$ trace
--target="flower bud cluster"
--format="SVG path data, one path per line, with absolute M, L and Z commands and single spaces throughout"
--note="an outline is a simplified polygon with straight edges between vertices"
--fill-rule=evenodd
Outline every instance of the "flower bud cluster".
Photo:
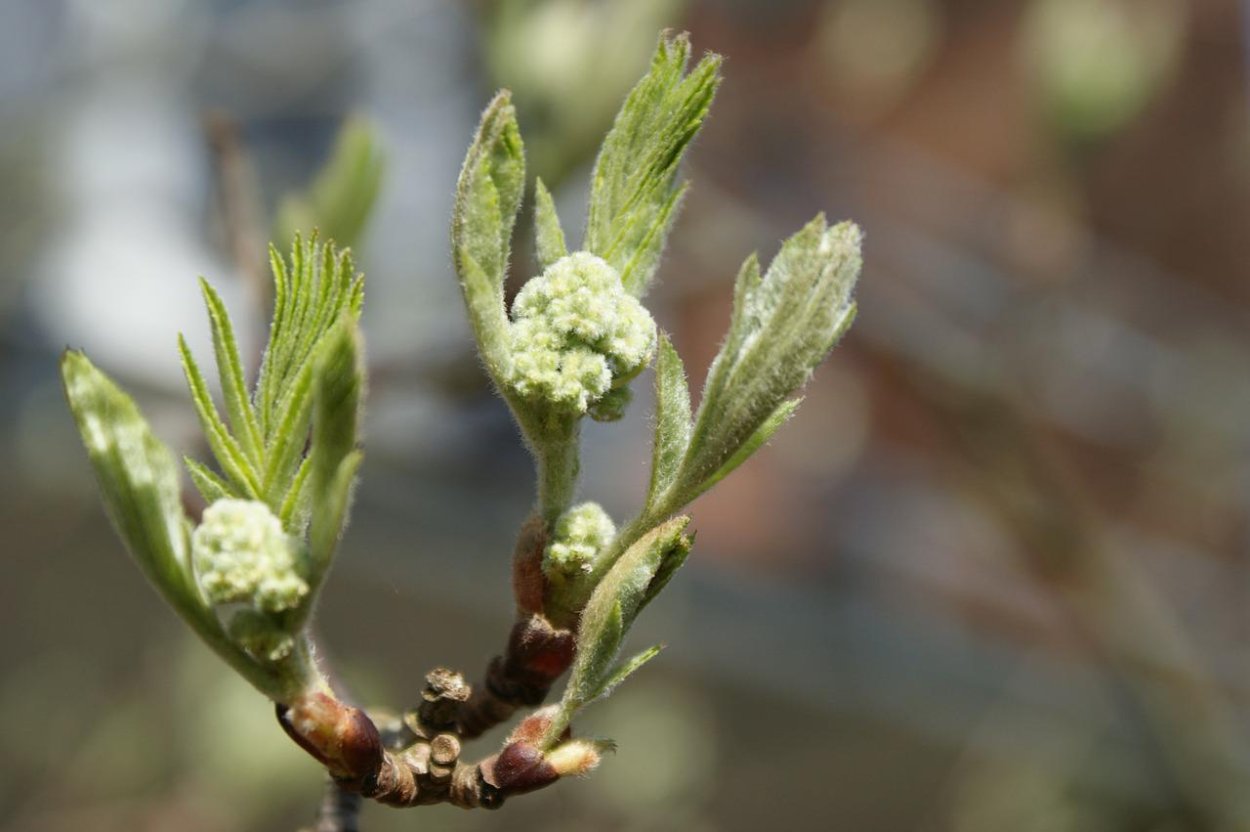
M 562 578 L 568 580 L 591 571 L 594 559 L 598 552 L 610 542 L 616 533 L 615 525 L 603 508 L 596 503 L 588 502 L 570 508 L 559 517 L 554 526 L 551 538 L 543 557 L 543 569 L 549 579 L 558 580 Z
M 280 521 L 263 502 L 249 500 L 220 499 L 206 509 L 201 522 L 192 535 L 192 559 L 200 587 L 213 605 L 244 603 L 263 613 L 280 613 L 297 607 L 309 593 L 309 586 L 298 572 L 296 560 L 297 542 L 284 531 Z
M 560 259 L 524 286 L 515 299 L 509 336 L 512 364 L 504 382 L 523 398 L 544 402 L 559 411 L 574 415 L 585 415 L 599 401 L 641 371 L 653 357 L 657 341 L 655 322 L 638 300 L 624 290 L 618 272 L 604 260 L 586 252 L 577 252 Z

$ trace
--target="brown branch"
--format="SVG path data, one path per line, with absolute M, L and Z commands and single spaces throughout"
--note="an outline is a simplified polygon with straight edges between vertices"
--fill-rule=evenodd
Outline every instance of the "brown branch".
M 288 705 L 277 705 L 278 722 L 292 739 L 327 769 L 334 787 L 324 799 L 317 832 L 354 829 L 333 823 L 354 822 L 352 795 L 400 808 L 445 803 L 465 808 L 499 808 L 507 797 L 543 788 L 566 774 L 581 774 L 598 763 L 598 752 L 593 743 L 578 748 L 578 753 L 561 758 L 562 770 L 545 755 L 538 743 L 550 720 L 550 708 L 523 719 L 501 751 L 476 763 L 461 762 L 462 737 L 454 730 L 455 705 L 468 699 L 469 692 L 460 675 L 442 668 L 429 673 L 421 707 L 403 717 L 403 728 L 384 721 L 385 732 L 361 709 L 344 704 L 328 692 L 311 693 Z
M 360 795 L 342 789 L 332 778 L 328 778 L 313 832 L 359 832 L 359 814 L 362 799 Z
M 554 683 L 571 665 L 575 649 L 575 632 L 552 624 L 545 615 L 546 581 L 541 568 L 542 557 L 548 538 L 546 523 L 535 514 L 522 525 L 514 553 L 512 582 L 517 608 L 517 620 L 510 633 L 504 655 L 494 656 L 489 664 L 484 681 L 460 707 L 456 719 L 459 732 L 464 738 L 474 738 L 510 718 L 518 709 L 542 705 Z

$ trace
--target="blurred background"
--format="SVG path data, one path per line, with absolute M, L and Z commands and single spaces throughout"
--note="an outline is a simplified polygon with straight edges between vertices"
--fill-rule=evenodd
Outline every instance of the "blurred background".
M 811 383 L 805 406 L 769 449 L 695 506 L 696 556 L 639 624 L 633 643 L 668 642 L 664 656 L 586 716 L 581 729 L 621 744 L 594 777 L 514 801 L 500 813 L 366 808 L 365 829 L 852 830 L 859 832 L 1178 832 L 1250 829 L 1250 559 L 1250 89 L 1247 85 L 1250 5 L 1228 0 L 150 0 L 2 0 L 0 13 L 0 467 L 0 830 L 293 830 L 312 819 L 321 786 L 317 768 L 280 733 L 265 702 L 199 645 L 145 584 L 108 527 L 55 375 L 58 351 L 80 346 L 137 396 L 160 436 L 187 453 L 203 453 L 177 362 L 177 331 L 204 355 L 210 346 L 195 277 L 218 284 L 254 352 L 265 329 L 257 246 L 307 217 L 337 140 L 380 185 L 370 221 L 343 220 L 370 283 L 364 321 L 372 375 L 363 488 L 319 617 L 326 652 L 364 702 L 412 704 L 427 668 L 446 663 L 477 679 L 510 623 L 508 568 L 513 533 L 533 500 L 530 462 L 477 366 L 446 248 L 452 188 L 478 113 L 496 87 L 513 88 L 531 167 L 551 185 L 572 237 L 582 225 L 592 153 L 664 26 L 691 30 L 696 48 L 726 54 L 725 83 L 687 170 L 695 185 L 649 302 L 699 382 L 727 324 L 732 276 L 751 249 L 765 257 L 817 210 L 860 221 L 869 235 L 858 322 Z M 634 510 L 646 484 L 647 383 L 624 423 L 588 427 L 584 491 L 621 518 Z M 519 239 L 514 280 L 530 275 L 529 241 Z

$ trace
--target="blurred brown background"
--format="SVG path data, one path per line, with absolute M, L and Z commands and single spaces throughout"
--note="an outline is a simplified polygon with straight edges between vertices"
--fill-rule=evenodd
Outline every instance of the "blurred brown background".
M 780 240 L 819 210 L 860 221 L 869 236 L 858 322 L 813 382 L 801 413 L 768 450 L 694 507 L 699 547 L 679 579 L 641 621 L 634 643 L 668 642 L 663 657 L 587 716 L 584 730 L 616 739 L 621 749 L 591 778 L 513 802 L 500 813 L 366 810 L 365 829 L 1100 831 L 1250 830 L 1247 508 L 1250 501 L 1250 125 L 1246 5 L 1230 0 L 291 0 L 8 0 L 0 5 L 0 521 L 0 830 L 292 830 L 312 816 L 320 786 L 316 767 L 280 734 L 268 706 L 197 643 L 145 584 L 108 528 L 54 375 L 62 346 L 80 346 L 137 394 L 162 437 L 194 454 L 196 427 L 176 366 L 175 332 L 208 344 L 195 278 L 207 274 L 252 332 L 264 320 L 232 258 L 221 177 L 203 125 L 206 112 L 230 118 L 267 210 L 319 168 L 344 117 L 361 113 L 377 125 L 389 159 L 383 194 L 359 255 L 369 279 L 365 326 L 373 375 L 363 489 L 319 619 L 327 652 L 365 702 L 408 705 L 428 667 L 444 662 L 477 676 L 507 629 L 509 542 L 532 497 L 529 462 L 476 366 L 445 248 L 452 186 L 478 110 L 498 85 L 514 89 L 532 169 L 553 185 L 567 227 L 581 228 L 591 154 L 663 26 L 690 29 L 696 47 L 726 54 L 726 81 L 687 171 L 695 185 L 650 302 L 698 381 L 726 326 L 732 275 L 752 248 L 771 258 Z M 622 517 L 644 489 L 649 402 L 641 395 L 624 423 L 589 428 L 585 491 Z

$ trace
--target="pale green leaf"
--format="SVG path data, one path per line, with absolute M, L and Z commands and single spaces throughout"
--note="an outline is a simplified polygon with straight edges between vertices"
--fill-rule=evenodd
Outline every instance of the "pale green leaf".
M 582 613 L 577 636 L 577 651 L 560 706 L 543 739 L 545 748 L 553 743 L 578 710 L 613 685 L 617 676 L 611 669 L 624 639 L 638 613 L 653 596 L 652 587 L 658 577 L 665 583 L 690 551 L 691 539 L 683 534 L 691 519 L 683 516 L 670 519 L 644 534 L 613 562 L 596 586 Z
M 617 267 L 627 290 L 638 297 L 645 293 L 654 275 L 665 240 L 677 212 L 683 190 L 676 177 L 683 155 L 703 124 L 720 81 L 720 56 L 706 55 L 689 74 L 685 74 L 691 51 L 687 35 L 671 37 L 666 33 L 661 36 L 648 74 L 632 89 L 603 144 L 593 172 L 587 232 L 583 247 Z
M 647 502 L 649 508 L 654 508 L 662 496 L 673 484 L 689 442 L 692 426 L 690 395 L 682 362 L 666 333 L 660 332 L 658 351 L 655 368 L 656 420 L 653 444 L 652 467 Z
M 821 215 L 785 242 L 762 279 L 754 257 L 748 259 L 739 275 L 730 330 L 721 350 L 710 369 L 688 449 L 679 474 L 680 483 L 670 511 L 689 501 L 735 468 L 764 444 L 795 408 L 786 401 L 800 389 L 847 328 L 855 310 L 851 296 L 862 265 L 862 232 L 851 222 L 829 228 Z
M 568 254 L 567 246 L 552 196 L 540 177 L 535 184 L 535 213 L 536 251 L 540 266 L 544 270 Z
M 484 111 L 477 132 L 466 156 L 458 181 L 452 224 L 452 246 L 453 258 L 480 351 L 497 385 L 508 362 L 504 341 L 508 323 L 504 297 L 504 286 L 512 233 L 523 193 L 525 174 L 524 151 L 509 93 L 501 90 Z
M 293 683 L 289 669 L 256 664 L 228 638 L 200 593 L 191 568 L 187 523 L 182 510 L 176 463 L 172 454 L 153 434 L 134 402 L 79 352 L 66 351 L 61 360 L 61 372 L 66 395 L 97 478 L 109 516 L 140 570 L 167 602 L 209 646 L 248 681 L 271 698 L 279 699 L 291 695 Z
M 802 398 L 785 401 L 774 410 L 747 440 L 743 442 L 724 464 L 700 484 L 696 493 L 692 497 L 709 489 L 721 481 L 769 441 L 773 436 L 796 412 L 802 400 Z
M 315 366 L 313 429 L 307 488 L 311 505 L 315 507 L 311 515 L 309 532 L 310 584 L 316 587 L 328 567 L 345 524 L 355 473 L 361 458 L 356 449 L 364 373 L 357 331 L 351 318 L 344 318 L 332 332 L 319 352 Z

